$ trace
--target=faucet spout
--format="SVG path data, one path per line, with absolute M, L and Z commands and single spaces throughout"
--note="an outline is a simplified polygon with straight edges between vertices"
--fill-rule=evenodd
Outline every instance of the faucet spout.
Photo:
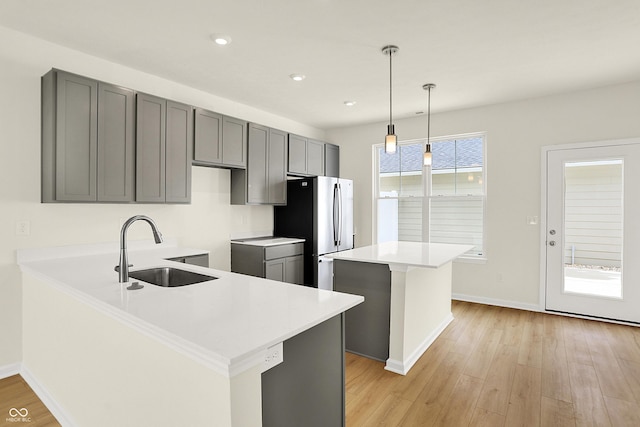
M 120 235 L 120 250 L 119 265 L 117 269 L 119 274 L 119 282 L 124 283 L 129 281 L 129 270 L 128 257 L 126 243 L 126 234 L 128 229 L 131 224 L 139 220 L 146 221 L 151 227 L 153 234 L 155 243 L 159 244 L 163 242 L 162 236 L 155 223 L 152 219 L 144 215 L 137 215 L 130 218 L 123 224 Z

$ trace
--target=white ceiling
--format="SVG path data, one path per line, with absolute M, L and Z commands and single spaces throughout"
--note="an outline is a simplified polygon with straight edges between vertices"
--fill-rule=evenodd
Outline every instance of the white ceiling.
M 380 49 L 387 44 L 397 44 L 401 50 L 393 58 L 394 92 L 394 117 L 408 117 L 426 109 L 426 92 L 422 90 L 423 83 L 436 82 L 437 88 L 432 93 L 432 112 L 439 112 L 626 82 L 640 79 L 640 0 L 194 0 L 1 0 L 0 5 L 0 24 L 59 44 L 182 83 L 322 129 L 389 120 L 389 62 Z M 216 46 L 208 37 L 213 33 L 227 33 L 234 41 L 227 47 Z M 298 84 L 287 77 L 294 72 L 304 74 L 307 78 Z M 345 100 L 357 100 L 355 107 L 343 106 Z

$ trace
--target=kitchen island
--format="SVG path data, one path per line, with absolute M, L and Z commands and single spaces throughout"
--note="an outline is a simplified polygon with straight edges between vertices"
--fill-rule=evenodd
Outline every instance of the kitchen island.
M 128 283 L 120 284 L 114 268 L 118 260 L 118 245 L 70 247 L 18 251 L 18 262 L 23 273 L 23 377 L 34 384 L 63 425 L 122 426 L 165 426 L 188 425 L 234 426 L 287 425 L 271 418 L 274 406 L 282 413 L 299 399 L 318 392 L 334 402 L 331 425 L 344 425 L 344 372 L 343 313 L 363 301 L 363 297 L 313 289 L 166 260 L 199 254 L 203 251 L 179 248 L 170 244 L 154 245 L 150 242 L 129 248 L 131 272 L 152 267 L 169 266 L 211 276 L 217 279 L 186 286 L 165 288 L 142 282 L 143 289 L 127 290 Z M 312 381 L 317 369 L 330 372 L 332 380 L 316 389 Z M 318 340 L 329 345 L 328 356 L 303 353 Z M 306 390 L 287 390 L 291 378 L 307 381 Z M 299 426 L 301 417 L 314 414 L 284 413 Z M 268 390 L 275 390 L 291 398 L 284 402 Z M 331 411 L 319 407 L 320 418 Z M 320 425 L 315 421 L 311 419 L 303 425 Z M 287 374 L 293 368 L 297 375 Z
M 328 255 L 334 260 L 334 290 L 364 296 L 366 301 L 346 314 L 345 327 L 346 350 L 354 353 L 386 362 L 385 370 L 405 375 L 431 344 L 453 319 L 451 308 L 452 261 L 474 247 L 467 245 L 461 245 L 409 242 L 387 242 L 381 244 L 357 248 Z

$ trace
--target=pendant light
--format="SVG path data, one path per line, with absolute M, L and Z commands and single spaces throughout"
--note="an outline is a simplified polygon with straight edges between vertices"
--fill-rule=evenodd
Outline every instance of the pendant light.
M 428 99 L 427 122 L 427 141 L 425 150 L 423 158 L 423 162 L 424 166 L 432 166 L 432 157 L 430 141 L 430 109 L 431 101 L 430 103 L 431 95 L 431 90 L 437 86 L 433 83 L 423 84 L 422 88 L 428 91 Z
M 387 134 L 385 138 L 385 153 L 395 153 L 397 148 L 397 136 L 395 135 L 394 126 L 392 122 L 392 57 L 394 53 L 398 52 L 399 48 L 394 45 L 388 45 L 382 48 L 382 53 L 389 56 L 389 74 L 390 88 L 389 92 L 390 96 L 390 116 Z

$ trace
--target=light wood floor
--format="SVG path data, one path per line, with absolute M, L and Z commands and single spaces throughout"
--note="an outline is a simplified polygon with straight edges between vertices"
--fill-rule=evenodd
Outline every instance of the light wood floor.
M 454 320 L 405 377 L 385 371 L 382 363 L 347 353 L 346 380 L 347 402 L 347 427 L 366 426 L 489 426 L 493 427 L 536 426 L 640 426 L 640 328 L 454 301 L 453 306 Z
M 19 374 L 0 380 L 0 426 L 19 426 L 42 427 L 59 427 L 60 425 L 49 411 Z M 24 422 L 19 414 L 20 421 L 7 421 L 7 418 L 17 418 L 10 415 L 12 408 L 22 411 L 25 407 L 28 413 Z

